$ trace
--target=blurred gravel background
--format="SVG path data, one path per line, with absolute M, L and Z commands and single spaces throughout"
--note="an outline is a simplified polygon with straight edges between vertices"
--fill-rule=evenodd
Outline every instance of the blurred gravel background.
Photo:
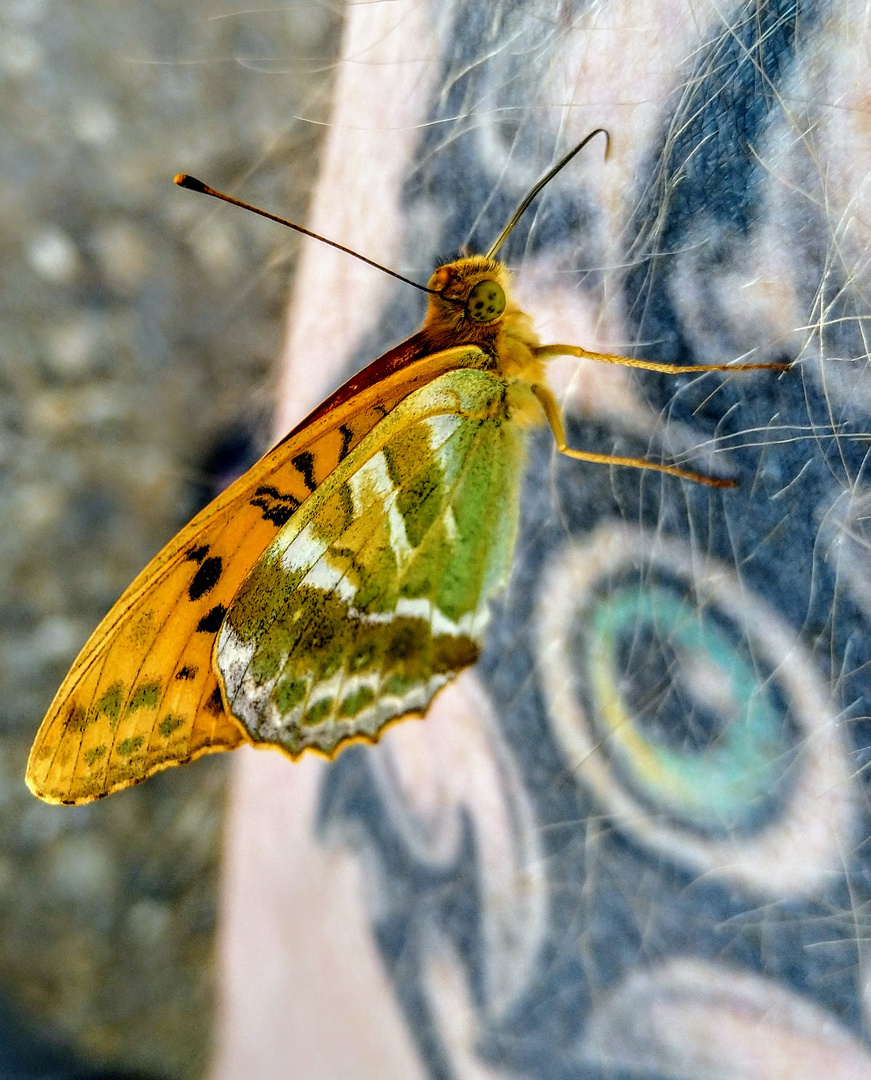
M 257 219 L 172 186 L 172 175 L 182 170 L 297 219 L 303 218 L 319 154 L 317 121 L 325 120 L 341 13 L 327 6 L 293 2 L 243 12 L 221 0 L 4 0 L 0 8 L 0 276 L 0 544 L 0 725 L 0 1077 L 196 1077 L 206 1069 L 213 1000 L 212 957 L 225 760 L 209 759 L 87 808 L 51 808 L 31 798 L 22 781 L 27 752 L 40 719 L 73 657 L 105 611 L 148 559 L 269 435 L 270 366 L 280 343 L 282 316 L 296 239 Z

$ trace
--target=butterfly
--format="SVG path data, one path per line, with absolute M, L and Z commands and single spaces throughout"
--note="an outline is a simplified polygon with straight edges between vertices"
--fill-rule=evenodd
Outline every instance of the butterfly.
M 601 129 L 596 129 L 534 187 L 486 255 L 472 255 L 436 268 L 428 284 L 429 305 L 422 329 L 353 376 L 188 524 L 143 570 L 104 618 L 72 666 L 40 727 L 29 758 L 26 780 L 34 794 L 51 803 L 85 803 L 144 780 L 156 771 L 245 744 L 276 746 L 294 759 L 308 749 L 330 758 L 350 742 L 376 742 L 388 723 L 425 712 L 437 691 L 479 657 L 492 598 L 504 587 L 510 570 L 518 525 L 526 430 L 547 421 L 561 453 L 585 461 L 653 469 L 713 486 L 730 487 L 733 481 L 694 474 L 668 464 L 569 449 L 559 406 L 544 377 L 549 358 L 570 355 L 674 374 L 736 369 L 725 365 L 677 366 L 590 352 L 578 346 L 540 343 L 528 316 L 510 300 L 510 274 L 494 255 L 539 190 Z M 176 182 L 236 202 L 188 176 Z M 753 363 L 744 369 L 784 370 L 786 365 Z

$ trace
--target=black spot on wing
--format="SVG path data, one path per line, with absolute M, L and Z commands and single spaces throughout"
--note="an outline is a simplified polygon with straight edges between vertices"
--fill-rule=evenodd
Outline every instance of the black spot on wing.
M 185 557 L 188 561 L 193 561 L 199 563 L 201 563 L 208 553 L 209 549 L 208 545 L 202 545 L 190 550 Z
M 316 489 L 317 485 L 314 474 L 314 455 L 309 451 L 302 451 L 291 459 L 292 464 L 298 470 L 310 492 L 312 492 Z
M 223 711 L 223 703 L 219 687 L 215 686 L 209 697 L 206 701 L 204 707 L 207 712 L 212 715 L 220 715 Z
M 342 442 L 339 453 L 339 462 L 343 461 L 349 452 L 351 443 L 353 439 L 353 432 L 346 424 L 342 424 L 339 428 L 342 438 Z
M 185 665 L 175 674 L 175 679 L 179 681 L 190 681 L 195 679 L 198 670 L 195 666 Z
M 280 527 L 286 523 L 301 504 L 294 496 L 282 493 L 272 486 L 261 486 L 255 490 L 255 495 L 250 501 L 250 505 L 257 507 L 261 512 L 263 518 Z
M 188 589 L 188 595 L 192 601 L 197 601 L 210 591 L 220 578 L 222 571 L 222 559 L 218 557 L 209 557 L 201 563 Z
M 72 701 L 68 708 L 63 722 L 65 730 L 72 733 L 79 733 L 85 730 L 89 722 L 88 711 L 83 707 Z
M 217 633 L 220 629 L 226 614 L 226 606 L 219 604 L 210 609 L 199 621 L 197 625 L 197 632 L 202 632 Z

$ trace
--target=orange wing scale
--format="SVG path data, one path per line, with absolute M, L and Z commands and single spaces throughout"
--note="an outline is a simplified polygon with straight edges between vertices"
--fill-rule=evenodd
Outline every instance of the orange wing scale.
M 458 348 L 427 356 L 425 340 L 408 339 L 349 380 L 245 474 L 200 513 L 154 558 L 125 592 L 91 636 L 57 694 L 39 730 L 28 764 L 27 781 L 34 793 L 53 803 L 87 802 L 137 782 L 166 767 L 183 764 L 205 753 L 229 750 L 252 740 L 226 708 L 212 662 L 213 647 L 226 611 L 250 569 L 294 511 L 399 400 L 447 370 L 481 364 L 482 354 L 475 348 Z

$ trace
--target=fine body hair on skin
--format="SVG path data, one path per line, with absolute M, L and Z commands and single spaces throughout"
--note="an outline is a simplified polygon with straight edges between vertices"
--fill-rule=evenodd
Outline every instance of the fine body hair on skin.
M 718 493 L 674 479 L 559 460 L 546 430 L 531 445 L 514 576 L 495 612 L 482 661 L 442 694 L 425 722 L 397 725 L 375 749 L 351 748 L 330 765 L 241 752 L 236 762 L 223 891 L 220 1022 L 213 1077 L 421 1077 L 771 1076 L 859 1075 L 869 1070 L 863 916 L 868 868 L 863 846 L 871 604 L 864 468 L 871 396 L 866 368 L 868 139 L 864 116 L 864 5 L 753 4 L 411 3 L 349 7 L 332 120 L 310 226 L 424 283 L 439 259 L 457 250 L 485 251 L 528 187 L 587 130 L 608 128 L 613 148 L 607 163 L 594 143 L 542 193 L 500 254 L 514 271 L 516 296 L 545 338 L 677 364 L 790 362 L 791 373 L 670 377 L 565 361 L 555 371 L 574 447 L 728 466 L 740 487 Z M 351 370 L 418 327 L 424 301 L 411 290 L 324 247 L 306 246 L 296 287 L 278 413 L 283 432 Z

